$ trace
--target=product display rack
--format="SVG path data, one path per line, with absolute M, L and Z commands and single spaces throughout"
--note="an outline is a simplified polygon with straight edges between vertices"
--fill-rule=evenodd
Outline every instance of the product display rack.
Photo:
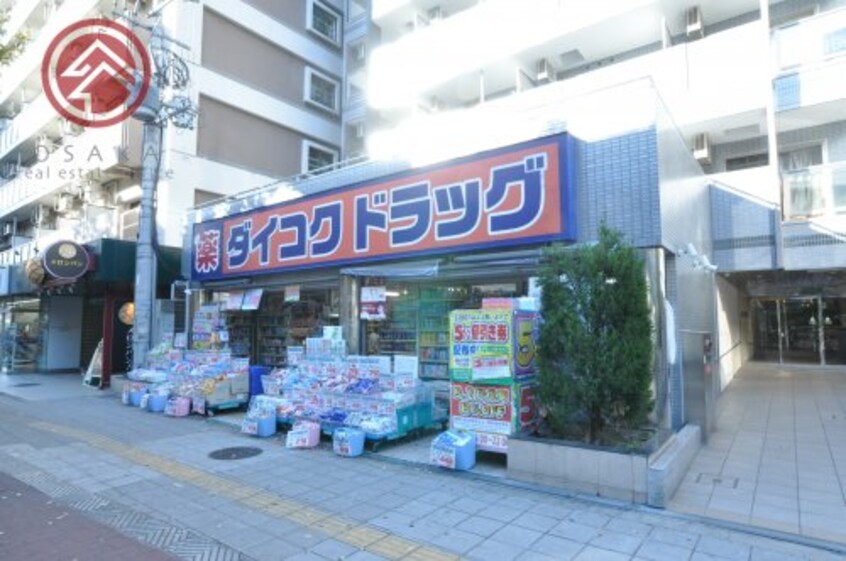
M 272 367 L 286 366 L 287 346 L 303 346 L 306 338 L 319 335 L 321 329 L 326 323 L 321 314 L 323 307 L 321 303 L 309 301 L 285 302 L 283 293 L 266 295 L 259 313 L 257 323 L 257 351 L 256 356 L 257 364 Z
M 257 321 L 257 347 L 258 351 L 256 355 L 257 363 L 264 366 L 276 367 L 285 365 L 288 320 L 284 316 L 284 294 L 268 294 L 264 297 Z
M 459 288 L 431 287 L 422 287 L 420 293 L 419 304 L 418 329 L 420 372 L 420 377 L 429 380 L 449 380 L 449 312 L 461 306 L 467 298 L 466 290 Z
M 384 354 L 400 354 L 417 355 L 417 338 L 418 295 L 417 290 L 405 290 L 401 296 L 389 299 L 388 304 L 388 318 L 379 324 L 379 353 Z
M 228 344 L 232 357 L 238 357 L 249 358 L 252 356 L 253 344 L 253 330 L 254 320 L 251 312 L 230 311 L 225 314 L 226 320 L 226 327 L 229 339 Z

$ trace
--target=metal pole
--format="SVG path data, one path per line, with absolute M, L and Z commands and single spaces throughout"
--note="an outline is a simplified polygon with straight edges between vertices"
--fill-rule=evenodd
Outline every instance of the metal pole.
M 135 284 L 134 291 L 135 317 L 133 329 L 133 368 L 140 368 L 144 364 L 151 340 L 153 302 L 156 285 L 155 278 L 155 257 L 153 247 L 153 229 L 155 225 L 154 204 L 161 140 L 159 126 L 153 121 L 146 121 L 143 128 L 141 184 L 142 194 L 140 206 L 139 228 L 137 246 Z

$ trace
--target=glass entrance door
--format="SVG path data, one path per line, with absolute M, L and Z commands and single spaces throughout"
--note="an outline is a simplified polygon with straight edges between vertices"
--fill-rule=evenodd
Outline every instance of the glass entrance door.
M 754 350 L 756 360 L 774 361 L 790 363 L 820 364 L 831 355 L 836 357 L 836 352 L 826 348 L 826 341 L 831 338 L 825 334 L 826 323 L 833 323 L 834 311 L 826 315 L 823 310 L 823 300 L 818 297 L 758 300 L 753 301 L 755 334 Z
M 821 363 L 822 359 L 821 345 L 820 298 L 803 298 L 801 299 L 790 299 L 782 301 L 783 334 L 782 353 L 782 362 L 789 363 Z
M 823 308 L 822 319 L 824 334 L 824 347 L 826 364 L 846 364 L 846 298 L 823 298 Z

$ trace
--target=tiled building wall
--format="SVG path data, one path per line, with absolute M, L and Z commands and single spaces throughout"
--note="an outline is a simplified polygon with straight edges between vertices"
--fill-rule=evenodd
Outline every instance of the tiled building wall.
M 764 205 L 720 186 L 713 185 L 710 192 L 714 256 L 714 264 L 723 272 L 762 270 L 769 270 L 777 267 L 775 245 L 777 230 L 777 222 L 780 218 L 776 207 Z
M 661 238 L 656 133 L 654 127 L 644 130 L 595 142 L 575 142 L 575 162 L 577 173 L 578 241 L 583 242 L 595 240 L 602 223 L 623 233 L 631 243 L 638 247 L 659 247 Z
M 787 223 L 783 225 L 784 270 L 824 269 L 842 268 L 846 266 L 846 223 L 838 226 L 811 221 L 812 222 Z

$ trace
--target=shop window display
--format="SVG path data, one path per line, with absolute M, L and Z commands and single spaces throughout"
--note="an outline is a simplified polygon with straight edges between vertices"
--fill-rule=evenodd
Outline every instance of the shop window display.
M 3 316 L 2 333 L 0 337 L 0 359 L 2 359 L 2 367 L 8 370 L 26 366 L 34 366 L 39 358 L 41 339 L 41 320 L 38 301 L 28 301 L 12 304 Z
M 303 346 L 306 338 L 319 334 L 324 326 L 337 326 L 339 299 L 337 290 L 327 289 L 301 290 L 296 286 L 294 291 L 289 289 L 270 292 L 266 290 L 256 289 L 245 291 L 243 299 L 239 301 L 238 292 L 218 293 L 213 296 L 222 311 L 223 346 L 227 348 L 233 357 L 248 358 L 251 364 L 272 367 L 286 366 L 287 349 L 292 346 Z
M 367 354 L 410 355 L 418 357 L 420 366 L 419 377 L 425 380 L 449 380 L 449 313 L 456 309 L 479 309 L 483 298 L 490 297 L 517 297 L 521 282 L 481 285 L 462 285 L 385 283 L 384 279 L 369 279 L 364 290 L 379 286 L 385 288 L 378 293 L 384 295 L 383 302 L 376 303 L 383 306 L 384 311 L 381 315 L 376 304 L 362 301 L 362 352 Z M 362 299 L 373 297 L 362 292 Z

